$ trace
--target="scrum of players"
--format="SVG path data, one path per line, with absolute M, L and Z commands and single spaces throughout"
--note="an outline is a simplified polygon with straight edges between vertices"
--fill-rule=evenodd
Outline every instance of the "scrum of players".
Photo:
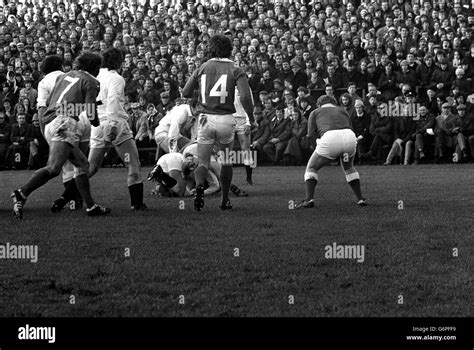
M 128 122 L 128 115 L 124 109 L 125 96 L 124 92 L 125 82 L 119 73 L 123 60 L 122 53 L 117 49 L 110 49 L 101 56 L 90 52 L 83 52 L 76 60 L 77 69 L 66 73 L 61 72 L 61 60 L 56 56 L 47 56 L 41 67 L 44 77 L 38 86 L 38 104 L 41 127 L 50 148 L 47 165 L 34 173 L 26 183 L 12 192 L 13 212 L 16 218 L 22 219 L 24 206 L 29 195 L 62 172 L 64 191 L 53 203 L 51 211 L 57 213 L 69 202 L 75 203 L 75 209 L 81 208 L 84 202 L 87 216 L 100 216 L 109 214 L 111 209 L 97 204 L 92 197 L 89 180 L 98 170 L 108 147 L 114 147 L 128 169 L 127 183 L 132 211 L 146 211 L 147 207 L 143 200 L 143 185 L 138 153 Z M 214 35 L 209 42 L 210 59 L 192 74 L 182 91 L 185 102 L 172 108 L 155 129 L 155 141 L 164 153 L 148 176 L 148 181 L 157 181 L 156 194 L 168 197 L 194 196 L 194 210 L 201 211 L 204 207 L 204 198 L 220 191 L 221 197 L 220 210 L 232 209 L 229 192 L 239 196 L 247 196 L 245 192 L 232 183 L 233 175 L 232 163 L 216 154 L 228 154 L 233 148 L 235 133 L 239 139 L 242 151 L 250 153 L 250 132 L 258 127 L 253 115 L 253 99 L 246 75 L 231 59 L 232 43 L 225 35 Z M 367 204 L 361 193 L 359 174 L 353 166 L 356 142 L 349 116 L 327 95 L 319 99 L 319 108 L 312 112 L 309 118 L 308 134 L 315 134 L 319 136 L 316 149 L 308 162 L 304 177 L 306 188 L 306 198 L 296 204 L 296 208 L 314 208 L 314 192 L 318 179 L 317 171 L 326 164 L 340 158 L 343 171 L 360 207 Z M 247 183 L 252 184 L 252 161 L 249 156 L 245 161 Z M 72 114 L 61 105 L 83 106 L 79 114 L 77 107 Z M 195 90 L 199 91 L 197 101 L 192 98 Z M 86 155 L 88 147 L 90 151 L 88 159 Z

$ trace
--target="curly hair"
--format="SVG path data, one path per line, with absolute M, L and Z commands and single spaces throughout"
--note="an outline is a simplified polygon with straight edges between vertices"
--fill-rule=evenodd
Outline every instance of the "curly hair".
M 55 55 L 46 56 L 42 63 L 40 69 L 43 74 L 46 75 L 54 71 L 62 70 L 62 60 L 59 56 Z
M 122 65 L 123 61 L 123 56 L 121 50 L 116 48 L 113 48 L 106 50 L 103 54 L 102 68 L 106 68 L 110 70 L 119 70 Z
M 209 43 L 209 53 L 211 58 L 228 58 L 231 56 L 233 48 L 231 40 L 227 36 L 219 34 L 216 34 L 210 38 Z
M 98 75 L 102 62 L 102 60 L 101 56 L 90 51 L 85 51 L 78 57 L 77 57 L 76 61 L 77 69 L 86 71 L 95 77 Z

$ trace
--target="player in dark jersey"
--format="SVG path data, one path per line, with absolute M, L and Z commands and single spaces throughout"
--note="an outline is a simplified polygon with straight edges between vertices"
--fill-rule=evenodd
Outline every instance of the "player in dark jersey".
M 109 213 L 110 209 L 97 205 L 91 196 L 88 175 L 89 165 L 87 158 L 78 146 L 77 126 L 80 114 L 84 112 L 92 123 L 97 125 L 98 121 L 96 106 L 96 100 L 99 90 L 99 85 L 96 79 L 102 60 L 100 56 L 86 51 L 77 58 L 77 69 L 59 77 L 47 103 L 47 109 L 43 116 L 43 121 L 45 125 L 45 138 L 49 139 L 50 149 L 48 163 L 44 168 L 37 170 L 24 186 L 16 190 L 11 194 L 14 204 L 14 215 L 21 220 L 23 216 L 23 206 L 27 198 L 32 192 L 45 184 L 51 179 L 59 175 L 64 164 L 68 159 L 74 164 L 76 172 L 75 181 L 87 208 L 87 215 L 92 216 L 104 215 Z
M 192 98 L 195 89 L 199 90 L 196 111 L 200 113 L 198 127 L 198 154 L 199 164 L 195 170 L 196 192 L 194 203 L 195 210 L 200 211 L 204 205 L 204 183 L 207 177 L 212 152 L 215 142 L 224 154 L 229 154 L 233 147 L 235 128 L 236 123 L 233 115 L 236 111 L 234 105 L 235 87 L 237 86 L 240 96 L 240 100 L 252 126 L 256 126 L 253 115 L 253 104 L 247 77 L 243 70 L 234 66 L 234 62 L 230 58 L 232 51 L 232 43 L 228 37 L 221 35 L 214 35 L 209 42 L 209 48 L 211 59 L 194 72 L 187 82 L 182 92 L 183 97 Z M 222 186 L 222 200 L 220 208 L 224 210 L 232 208 L 229 198 L 229 191 L 233 175 L 232 164 L 223 158 L 220 178 Z
M 331 96 L 323 95 L 318 100 L 318 108 L 311 113 L 309 117 L 308 130 L 308 137 L 319 136 L 316 148 L 308 162 L 304 176 L 306 188 L 306 198 L 302 201 L 296 204 L 294 208 L 310 208 L 314 207 L 314 193 L 318 180 L 318 169 L 340 157 L 342 168 L 346 175 L 346 179 L 357 199 L 357 205 L 362 206 L 367 205 L 361 193 L 360 180 L 359 174 L 353 165 L 356 149 L 357 140 L 353 131 L 349 115 L 345 110 L 337 106 L 335 101 Z

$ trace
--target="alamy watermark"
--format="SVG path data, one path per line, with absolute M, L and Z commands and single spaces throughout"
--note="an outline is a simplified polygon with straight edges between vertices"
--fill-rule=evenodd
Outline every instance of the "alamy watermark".
M 357 259 L 357 262 L 362 263 L 365 259 L 365 245 L 339 245 L 335 242 L 333 242 L 332 245 L 325 246 L 325 259 Z
M 217 161 L 221 164 L 233 164 L 231 165 L 241 164 L 255 168 L 257 165 L 257 150 L 233 150 L 225 149 L 225 151 L 221 150 L 217 153 Z
M 0 259 L 23 259 L 30 260 L 30 262 L 35 263 L 38 261 L 38 245 L 17 245 L 11 244 L 8 242 L 3 245 L 0 245 Z
M 380 115 L 384 116 L 395 117 L 418 117 L 421 106 L 421 104 L 413 102 L 405 103 L 396 102 L 391 100 L 387 103 L 383 103 L 379 104 L 377 108 Z

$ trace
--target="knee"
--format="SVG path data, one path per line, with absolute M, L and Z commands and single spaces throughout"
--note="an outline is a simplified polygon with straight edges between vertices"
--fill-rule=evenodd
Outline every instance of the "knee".
M 317 181 L 319 180 L 318 175 L 315 169 L 308 167 L 305 172 L 304 176 L 304 180 L 305 182 L 309 180 L 313 180 Z
M 142 180 L 141 176 L 139 172 L 133 172 L 128 174 L 127 182 L 128 186 L 130 186 L 141 183 L 142 181 Z
M 61 167 L 60 167 L 56 165 L 51 165 L 47 167 L 47 169 L 51 178 L 53 178 L 59 176 L 61 172 Z
M 354 167 L 350 167 L 352 168 L 346 169 L 344 170 L 346 178 L 346 180 L 348 183 L 353 181 L 355 180 L 359 180 L 360 178 L 360 176 L 356 169 Z

